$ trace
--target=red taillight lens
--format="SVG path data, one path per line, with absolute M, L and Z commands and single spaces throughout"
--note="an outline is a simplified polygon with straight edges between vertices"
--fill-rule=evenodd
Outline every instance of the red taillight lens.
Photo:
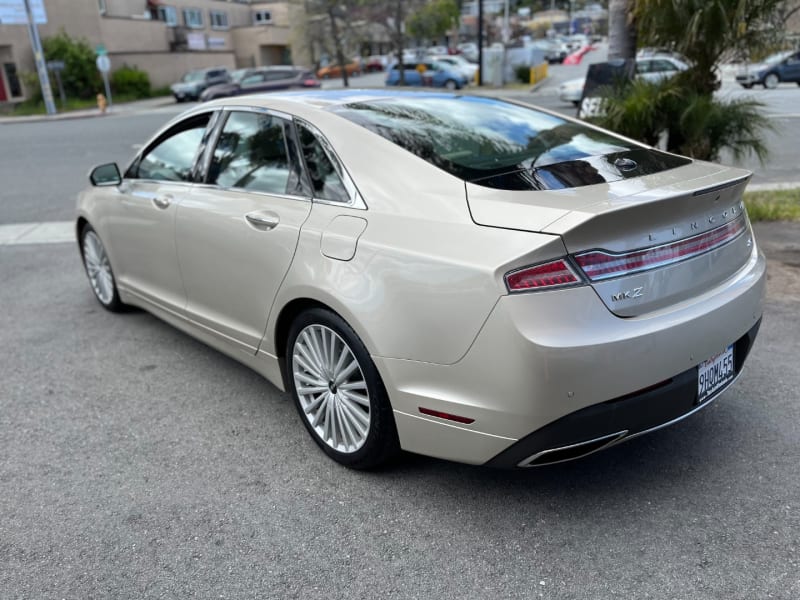
M 505 279 L 509 292 L 520 292 L 536 290 L 549 289 L 577 284 L 581 283 L 581 279 L 563 258 L 550 262 L 528 267 L 507 273 Z
M 320 83 L 317 79 L 305 79 L 302 84 L 306 87 L 316 87 L 320 85 Z
M 627 275 L 665 266 L 702 255 L 718 248 L 734 240 L 746 230 L 744 215 L 735 220 L 707 232 L 679 241 L 647 249 L 619 254 L 601 251 L 593 251 L 576 255 L 575 260 L 590 280 L 597 281 Z

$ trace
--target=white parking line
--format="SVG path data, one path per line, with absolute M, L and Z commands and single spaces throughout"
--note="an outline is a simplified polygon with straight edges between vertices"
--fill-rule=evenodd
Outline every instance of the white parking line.
M 9 245 L 67 243 L 76 241 L 75 224 L 71 221 L 24 223 L 16 224 L 0 225 L 0 246 Z

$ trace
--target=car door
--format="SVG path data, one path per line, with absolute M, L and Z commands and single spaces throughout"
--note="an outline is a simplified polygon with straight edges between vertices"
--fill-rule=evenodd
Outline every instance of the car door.
M 265 91 L 276 91 L 289 89 L 292 85 L 296 73 L 292 71 L 268 71 L 266 74 Z
M 779 68 L 781 81 L 794 82 L 800 82 L 800 52 L 785 59 Z
M 292 261 L 300 230 L 311 209 L 310 188 L 302 174 L 291 122 L 268 110 L 226 110 L 205 163 L 204 184 L 196 186 L 178 207 L 176 225 L 178 259 L 187 295 L 187 313 L 189 318 L 241 351 L 255 352 L 266 325 L 268 314 L 279 286 Z
M 265 89 L 266 77 L 264 72 L 256 72 L 249 75 L 242 79 L 239 84 L 239 94 L 245 94 L 256 93 Z
M 181 201 L 189 195 L 198 158 L 211 130 L 215 112 L 209 111 L 191 116 L 174 125 L 148 145 L 129 168 L 119 188 L 120 193 L 117 205 L 108 218 L 107 229 L 113 241 L 115 266 L 119 284 L 127 290 L 168 310 L 179 312 L 185 307 L 186 297 L 179 271 L 174 233 L 176 210 Z

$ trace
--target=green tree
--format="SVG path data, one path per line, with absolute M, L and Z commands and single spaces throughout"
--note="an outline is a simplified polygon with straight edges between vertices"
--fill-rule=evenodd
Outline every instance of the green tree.
M 752 152 L 763 162 L 768 152 L 763 141 L 763 132 L 772 126 L 762 113 L 763 105 L 755 101 L 731 101 L 715 98 L 714 94 L 719 86 L 717 67 L 721 59 L 735 49 L 752 52 L 774 41 L 773 28 L 767 26 L 784 0 L 611 0 L 616 9 L 627 3 L 628 17 L 621 21 L 619 12 L 610 17 L 609 29 L 619 29 L 622 22 L 636 28 L 640 45 L 672 49 L 686 57 L 690 67 L 669 80 L 655 83 L 640 80 L 619 84 L 611 91 L 605 114 L 592 120 L 600 125 L 653 145 L 664 142 L 669 151 L 705 160 L 717 160 L 722 149 L 728 149 L 737 159 Z M 617 52 L 618 57 L 629 58 L 630 52 Z
M 409 16 L 406 23 L 408 31 L 412 36 L 421 39 L 436 40 L 442 37 L 451 29 L 457 26 L 460 14 L 458 3 L 454 0 L 433 0 Z
M 42 44 L 46 60 L 57 60 L 65 62 L 65 67 L 61 75 L 65 91 L 67 95 L 84 99 L 92 98 L 102 87 L 101 79 L 95 63 L 96 58 L 93 50 L 85 39 L 77 39 L 70 37 L 62 28 L 57 35 L 43 39 Z
M 737 161 L 751 152 L 763 161 L 768 154 L 761 133 L 772 127 L 768 118 L 761 114 L 762 103 L 751 100 L 720 100 L 687 87 L 686 82 L 676 78 L 656 82 L 640 79 L 614 89 L 606 104 L 606 115 L 592 120 L 602 126 L 654 146 L 665 140 L 668 151 L 705 160 L 718 160 L 723 149 L 727 149 Z
M 634 16 L 632 12 L 634 0 L 610 0 L 609 7 L 609 40 L 608 59 L 631 59 L 635 57 L 637 40 L 637 31 L 633 20 Z
M 718 86 L 716 67 L 724 55 L 734 49 L 753 52 L 773 41 L 773 28 L 769 26 L 771 19 L 782 6 L 784 0 L 636 0 L 633 15 L 637 23 L 640 43 L 645 46 L 665 47 L 684 55 L 692 66 L 683 76 L 691 88 L 703 94 L 711 95 Z

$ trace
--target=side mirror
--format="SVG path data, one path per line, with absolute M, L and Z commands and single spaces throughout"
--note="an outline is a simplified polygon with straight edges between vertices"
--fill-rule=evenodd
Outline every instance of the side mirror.
M 114 186 L 118 185 L 122 182 L 122 178 L 120 174 L 119 169 L 116 163 L 109 163 L 95 167 L 90 173 L 89 178 L 93 186 Z

